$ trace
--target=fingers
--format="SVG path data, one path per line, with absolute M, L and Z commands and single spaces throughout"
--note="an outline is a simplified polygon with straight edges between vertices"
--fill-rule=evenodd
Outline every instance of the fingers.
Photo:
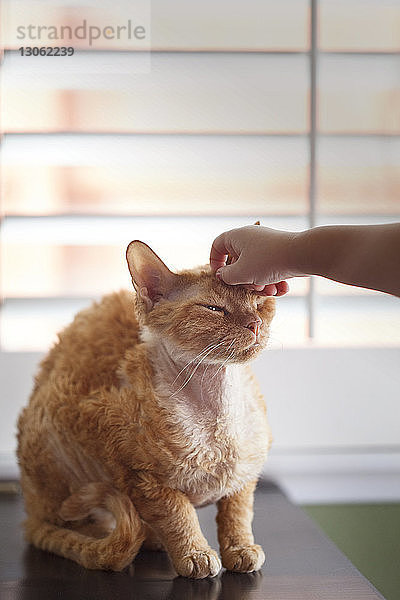
M 210 263 L 212 271 L 216 271 L 220 267 L 224 266 L 229 253 L 225 241 L 225 234 L 223 233 L 216 238 L 213 243 L 211 248 L 210 257 Z
M 281 296 L 286 294 L 289 290 L 289 286 L 286 281 L 282 281 L 275 284 L 259 285 L 247 284 L 243 286 L 246 290 L 253 291 L 258 295 L 265 296 Z
M 226 235 L 227 231 L 215 239 L 212 245 L 210 256 L 210 264 L 213 271 L 217 271 L 215 275 L 227 284 L 232 285 L 245 284 L 250 281 L 241 273 L 241 253 L 237 258 L 237 254 L 233 251 Z M 225 265 L 228 254 L 233 258 L 231 265 Z
M 261 290 L 258 290 L 254 289 L 262 286 L 256 286 L 255 285 L 252 289 L 258 294 L 256 295 L 269 296 L 273 296 L 277 295 L 277 285 L 275 284 L 268 284 L 263 286 Z
M 229 285 L 243 285 L 244 288 L 250 291 L 254 291 L 257 295 L 266 296 L 284 296 L 289 290 L 289 284 L 285 281 L 281 281 L 273 284 L 257 285 L 248 283 L 241 274 L 240 264 L 240 258 L 235 263 L 219 268 L 216 274 L 217 278 L 222 280 L 225 283 Z
M 270 284 L 254 284 L 249 282 L 254 281 L 255 275 L 245 265 L 251 261 L 245 249 L 241 243 L 235 244 L 236 251 L 233 247 L 233 242 L 232 237 L 236 229 L 220 234 L 213 242 L 210 254 L 210 263 L 212 271 L 216 273 L 216 276 L 228 285 L 243 285 L 247 290 L 254 291 L 256 294 L 264 296 L 282 296 L 288 292 L 289 287 L 286 281 L 281 281 Z M 232 262 L 228 266 L 226 263 L 228 256 L 232 256 Z M 254 229 L 260 229 L 258 226 Z
M 255 291 L 263 291 L 265 287 L 265 285 L 247 284 L 245 286 L 244 284 L 245 289 Z
M 286 294 L 289 290 L 289 284 L 286 282 L 288 281 L 281 281 L 276 284 L 277 288 L 277 291 L 276 296 L 281 296 Z
M 220 279 L 225 283 L 229 285 L 245 285 L 249 283 L 248 276 L 242 274 L 241 256 L 236 261 L 229 265 L 224 266 L 216 271 L 216 276 Z
M 263 290 L 257 291 L 257 295 L 266 296 L 282 296 L 286 294 L 289 290 L 289 286 L 286 281 L 282 281 L 275 284 L 271 284 L 265 285 Z

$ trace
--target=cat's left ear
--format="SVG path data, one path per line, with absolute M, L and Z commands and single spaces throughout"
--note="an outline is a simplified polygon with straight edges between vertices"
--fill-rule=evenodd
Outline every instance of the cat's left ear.
M 172 273 L 159 257 L 158 257 L 148 245 L 138 240 L 134 240 L 129 244 L 126 252 L 126 256 L 130 273 L 132 278 L 132 282 L 138 294 L 144 303 L 147 310 L 151 310 L 156 303 L 163 298 L 166 298 L 176 285 L 179 278 L 176 274 Z

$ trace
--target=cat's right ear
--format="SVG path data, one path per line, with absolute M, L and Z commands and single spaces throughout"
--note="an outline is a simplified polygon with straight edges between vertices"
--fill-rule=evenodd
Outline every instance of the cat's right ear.
M 158 257 L 148 245 L 138 240 L 134 240 L 127 246 L 126 256 L 130 273 L 132 278 L 132 282 L 137 293 L 143 302 L 147 310 L 151 310 L 155 304 L 163 298 L 167 298 L 169 293 L 173 290 L 176 285 L 178 278 L 176 274 L 172 273 L 159 257 Z

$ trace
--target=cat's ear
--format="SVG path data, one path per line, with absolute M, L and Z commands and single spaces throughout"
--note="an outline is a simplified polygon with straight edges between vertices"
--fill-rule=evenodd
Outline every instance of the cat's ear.
M 161 299 L 167 297 L 177 284 L 178 275 L 172 273 L 159 257 L 155 254 L 151 248 L 139 240 L 135 240 L 129 244 L 126 252 L 126 256 L 130 273 L 132 278 L 132 282 L 138 294 L 143 301 L 147 310 L 151 310 L 155 303 Z

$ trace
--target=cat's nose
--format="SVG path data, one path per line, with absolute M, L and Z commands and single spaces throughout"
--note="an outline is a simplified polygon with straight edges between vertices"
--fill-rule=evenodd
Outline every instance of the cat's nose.
M 258 337 L 260 329 L 261 323 L 262 325 L 262 320 L 261 318 L 257 316 L 258 317 L 254 318 L 244 326 L 249 329 Z

